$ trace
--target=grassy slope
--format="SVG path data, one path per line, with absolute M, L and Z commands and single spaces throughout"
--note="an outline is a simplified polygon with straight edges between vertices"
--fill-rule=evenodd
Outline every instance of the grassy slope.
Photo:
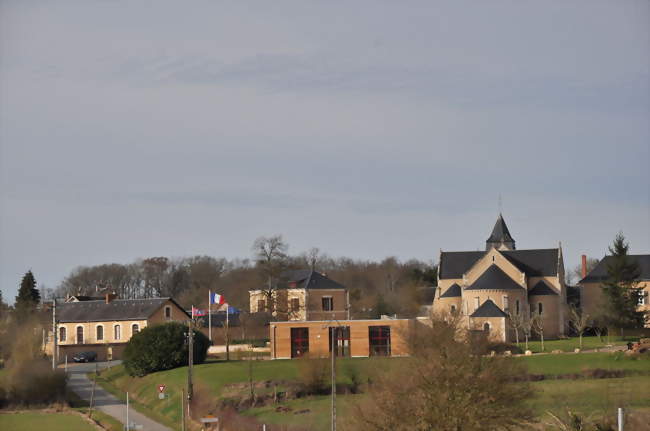
M 623 338 L 619 336 L 611 336 L 608 342 L 607 337 L 600 338 L 595 336 L 590 336 L 588 337 L 583 337 L 583 350 L 590 350 L 604 348 L 609 344 L 614 345 L 624 345 L 631 341 L 638 341 L 638 337 L 634 338 Z M 544 342 L 544 352 L 550 352 L 554 350 L 560 350 L 564 352 L 573 352 L 575 348 L 579 348 L 579 337 L 559 340 L 548 340 Z M 541 341 L 529 341 L 528 347 L 532 352 L 537 353 L 541 352 Z M 518 345 L 523 350 L 525 350 L 525 344 L 522 340 Z
M 124 391 L 129 390 L 132 399 L 137 399 L 139 403 L 134 406 L 155 419 L 172 426 L 180 424 L 180 392 L 186 387 L 187 367 L 151 374 L 142 378 L 129 378 L 121 365 L 103 372 L 100 383 L 117 395 L 124 399 Z M 561 355 L 541 355 L 514 359 L 526 363 L 531 373 L 550 375 L 578 373 L 584 369 L 597 368 L 623 370 L 643 374 L 650 374 L 650 360 L 632 360 L 621 355 L 605 353 L 584 353 Z M 540 415 L 547 410 L 554 410 L 568 404 L 562 400 L 567 387 L 573 389 L 576 405 L 590 397 L 597 397 L 606 392 L 609 382 L 621 382 L 627 385 L 636 380 L 650 384 L 650 377 L 636 376 L 622 379 L 546 381 L 534 383 L 532 387 L 539 388 L 541 399 L 534 405 Z M 249 410 L 245 413 L 268 423 L 290 423 L 319 428 L 314 424 L 329 423 L 329 397 L 314 397 L 309 399 L 294 400 L 286 404 L 293 409 L 288 413 L 276 413 L 273 408 L 263 407 Z M 194 381 L 198 392 L 206 391 L 217 398 L 226 384 L 247 382 L 248 377 L 248 361 L 233 361 L 229 362 L 212 362 L 195 366 Z M 277 380 L 293 380 L 297 377 L 299 362 L 294 360 L 254 361 L 253 375 L 254 381 Z M 337 381 L 344 383 L 347 379 L 344 369 L 348 366 L 355 366 L 361 371 L 389 366 L 391 362 L 399 359 L 360 358 L 341 360 Z M 156 388 L 158 384 L 166 384 L 170 399 L 159 401 Z M 338 405 L 342 416 L 346 406 L 350 404 L 351 396 L 340 396 Z M 296 410 L 310 409 L 310 413 L 295 414 Z M 596 404 L 589 402 L 592 407 Z
M 27 413 L 5 414 L 0 414 L 0 429 L 6 430 L 21 431 L 47 430 L 50 431 L 94 431 L 95 429 L 92 425 L 77 415 L 60 413 L 44 413 L 31 412 Z

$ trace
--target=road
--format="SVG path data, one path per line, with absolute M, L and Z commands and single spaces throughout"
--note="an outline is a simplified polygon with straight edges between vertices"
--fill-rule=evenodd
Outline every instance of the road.
M 85 374 L 95 370 L 96 363 L 100 370 L 120 363 L 120 361 L 112 361 L 110 364 L 106 362 L 75 364 L 68 364 L 68 387 L 74 392 L 86 401 L 90 402 L 92 390 L 92 382 Z M 126 425 L 126 404 L 109 393 L 97 385 L 95 389 L 95 405 L 97 409 L 113 417 L 122 423 Z M 156 422 L 131 408 L 129 408 L 129 422 L 143 426 L 142 431 L 171 431 L 171 429 Z

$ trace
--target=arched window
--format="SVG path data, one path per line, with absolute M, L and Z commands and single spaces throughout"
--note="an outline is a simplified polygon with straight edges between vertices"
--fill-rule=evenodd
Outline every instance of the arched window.
M 487 322 L 486 322 L 483 327 L 484 332 L 486 332 L 486 333 L 490 331 L 490 324 Z
M 66 341 L 66 327 L 60 327 L 59 330 L 59 341 L 64 342 Z
M 137 324 L 132 324 L 132 336 L 138 333 L 139 331 L 139 325 Z
M 541 315 L 543 311 L 543 306 L 541 302 L 539 302 L 538 305 L 538 314 Z
M 454 314 L 456 313 L 456 307 L 455 305 L 451 305 L 451 313 Z
M 84 340 L 84 333 L 83 326 L 78 326 L 76 329 L 76 344 L 83 344 Z
M 96 328 L 96 340 L 99 341 L 103 341 L 104 337 L 104 329 L 103 325 L 98 325 Z
M 114 340 L 120 340 L 121 338 L 121 326 L 118 324 L 114 326 Z
M 167 320 L 171 319 L 171 306 L 165 306 L 164 311 L 164 315 Z
M 518 300 L 517 299 L 515 304 L 516 306 L 516 315 L 519 315 L 520 311 L 520 301 Z

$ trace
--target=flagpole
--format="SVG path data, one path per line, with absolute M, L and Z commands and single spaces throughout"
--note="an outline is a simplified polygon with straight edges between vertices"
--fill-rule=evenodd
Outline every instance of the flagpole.
M 209 291 L 208 311 L 209 329 L 209 338 L 210 342 L 212 342 L 211 323 L 211 309 L 212 295 L 210 289 Z
M 229 304 L 226 303 L 226 333 L 225 331 L 226 337 L 226 360 L 229 361 Z

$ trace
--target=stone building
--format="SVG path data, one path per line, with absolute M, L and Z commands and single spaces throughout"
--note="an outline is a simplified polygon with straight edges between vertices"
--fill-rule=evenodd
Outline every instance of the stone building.
M 515 340 L 513 323 L 521 320 L 534 318 L 540 321 L 545 338 L 554 338 L 565 334 L 567 310 L 565 274 L 561 245 L 557 248 L 516 250 L 514 239 L 510 233 L 501 213 L 486 243 L 485 251 L 440 252 L 437 290 L 432 309 L 434 313 L 450 313 L 460 315 L 461 321 L 470 330 L 486 332 L 491 339 L 507 342 Z

